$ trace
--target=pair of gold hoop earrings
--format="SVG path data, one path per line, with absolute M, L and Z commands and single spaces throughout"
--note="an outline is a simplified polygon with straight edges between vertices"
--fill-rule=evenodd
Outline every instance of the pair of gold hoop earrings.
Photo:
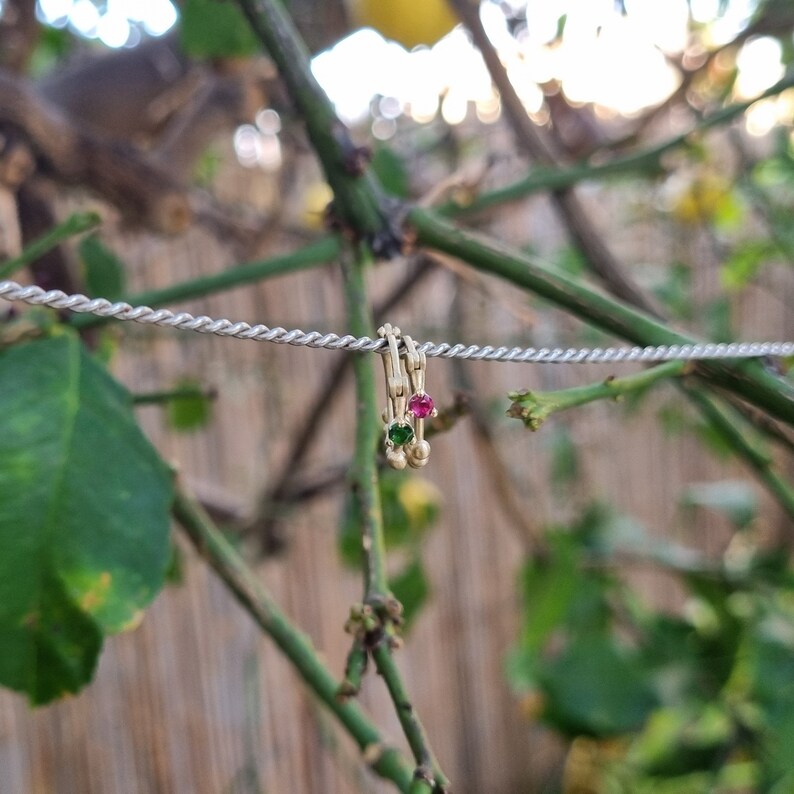
M 418 350 L 410 336 L 402 336 L 399 328 L 386 324 L 378 329 L 378 335 L 387 341 L 387 349 L 383 356 L 388 401 L 383 416 L 385 437 L 386 459 L 392 468 L 400 470 L 408 465 L 414 468 L 421 468 L 428 463 L 431 447 L 424 437 L 424 420 L 437 415 L 433 400 L 425 391 L 426 355 Z M 401 340 L 404 347 L 402 354 L 398 346 Z

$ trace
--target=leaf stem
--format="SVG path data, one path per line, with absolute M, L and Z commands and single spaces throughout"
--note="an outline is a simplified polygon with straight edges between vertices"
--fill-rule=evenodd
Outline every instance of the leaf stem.
M 339 255 L 341 248 L 337 237 L 329 236 L 289 253 L 254 262 L 242 264 L 220 272 L 185 281 L 162 288 L 127 296 L 123 300 L 131 305 L 143 305 L 154 307 L 176 303 L 224 291 L 241 285 L 255 282 L 279 275 L 301 271 L 331 261 Z M 111 319 L 87 314 L 75 314 L 70 319 L 70 323 L 77 327 L 89 327 L 107 323 Z
M 394 782 L 400 791 L 409 792 L 412 780 L 412 771 L 398 750 L 383 746 L 379 732 L 355 702 L 340 702 L 337 698 L 337 681 L 320 659 L 307 636 L 294 627 L 240 555 L 223 536 L 200 505 L 182 490 L 177 489 L 173 509 L 174 516 L 200 555 L 209 563 L 243 607 L 261 628 L 269 635 L 290 661 L 308 686 L 337 718 L 356 742 L 370 766 L 379 775 Z
M 658 319 L 600 292 L 585 284 L 553 271 L 535 258 L 480 235 L 459 229 L 432 212 L 421 208 L 413 208 L 407 218 L 414 228 L 419 244 L 456 256 L 478 269 L 489 272 L 547 299 L 585 321 L 639 345 L 687 345 L 696 343 L 695 339 L 668 327 Z M 737 362 L 701 362 L 695 371 L 713 384 L 723 387 L 785 422 L 794 426 L 794 387 L 767 370 L 758 360 Z
M 534 431 L 552 414 L 602 399 L 616 399 L 627 394 L 645 389 L 663 379 L 680 377 L 692 368 L 692 363 L 678 360 L 664 363 L 622 378 L 609 378 L 601 382 L 567 389 L 548 392 L 535 392 L 531 391 L 513 392 L 509 396 L 514 401 L 507 413 L 508 416 L 521 419 L 527 427 Z
M 101 222 L 100 216 L 93 212 L 79 212 L 71 215 L 66 220 L 52 228 L 43 235 L 25 247 L 19 255 L 0 264 L 0 279 L 7 279 L 19 270 L 35 261 L 67 239 L 97 227 Z
M 217 395 L 216 390 L 203 388 L 196 386 L 163 391 L 132 394 L 132 403 L 137 406 L 168 403 L 175 400 L 194 399 L 215 399 Z

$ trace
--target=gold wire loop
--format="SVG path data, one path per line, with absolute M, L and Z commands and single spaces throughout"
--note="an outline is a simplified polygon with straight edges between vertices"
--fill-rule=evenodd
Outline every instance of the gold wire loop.
M 420 353 L 411 337 L 407 335 L 403 337 L 403 341 L 405 348 L 405 354 L 406 370 L 411 382 L 411 389 L 414 394 L 423 394 L 425 386 L 426 356 L 424 353 Z

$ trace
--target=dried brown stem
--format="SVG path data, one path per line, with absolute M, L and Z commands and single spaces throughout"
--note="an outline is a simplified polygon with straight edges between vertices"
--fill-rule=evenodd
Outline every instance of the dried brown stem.
M 551 192 L 552 201 L 574 243 L 588 261 L 590 268 L 595 272 L 614 295 L 657 316 L 659 311 L 655 303 L 628 278 L 584 210 L 573 188 L 563 188 Z M 532 159 L 546 167 L 557 165 L 555 153 L 552 147 L 542 136 L 529 116 L 481 22 L 479 14 L 479 3 L 474 3 L 469 0 L 449 0 L 470 32 L 475 43 L 482 55 L 493 81 L 499 92 L 504 109 L 520 149 Z
M 0 72 L 0 125 L 23 131 L 38 159 L 42 172 L 65 184 L 87 186 L 105 199 L 125 210 L 131 218 L 168 233 L 182 232 L 191 220 L 191 213 L 185 188 L 132 146 L 110 141 L 80 127 L 34 91 L 31 85 L 19 78 Z

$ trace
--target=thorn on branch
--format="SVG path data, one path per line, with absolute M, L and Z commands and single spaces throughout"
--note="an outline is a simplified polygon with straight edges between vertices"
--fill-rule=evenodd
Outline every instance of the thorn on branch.
M 418 766 L 414 772 L 413 778 L 416 780 L 426 781 L 432 785 L 434 783 L 432 770 L 428 767 L 424 766 Z
M 347 130 L 339 122 L 334 129 L 334 136 L 342 154 L 342 166 L 347 174 L 354 177 L 362 177 L 366 172 L 367 168 L 372 161 L 373 155 L 371 148 L 367 146 L 356 146 L 350 138 Z

